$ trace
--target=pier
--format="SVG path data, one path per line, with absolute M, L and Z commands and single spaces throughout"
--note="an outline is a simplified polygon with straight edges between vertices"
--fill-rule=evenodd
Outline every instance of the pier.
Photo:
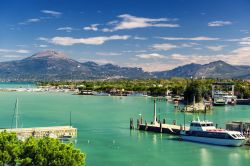
M 19 138 L 25 139 L 32 136 L 36 138 L 50 137 L 54 138 L 63 139 L 64 137 L 75 138 L 77 137 L 77 128 L 75 128 L 71 126 L 55 126 L 51 127 L 42 127 L 26 128 L 22 128 L 4 129 L 0 129 L 0 132 L 6 131 L 7 132 L 12 132 L 16 133 Z
M 189 130 L 189 127 L 184 125 L 177 125 L 175 120 L 174 119 L 173 124 L 168 124 L 166 123 L 166 119 L 163 119 L 162 122 L 157 120 L 156 105 L 156 100 L 154 100 L 154 117 L 153 122 L 147 123 L 146 120 L 144 124 L 143 122 L 142 115 L 140 119 L 137 119 L 137 127 L 135 128 L 134 125 L 134 121 L 131 117 L 130 122 L 130 129 L 137 129 L 140 130 L 153 132 L 160 133 L 165 133 L 175 135 L 180 135 L 180 131 L 185 130 Z M 185 122 L 184 123 L 185 125 Z
M 180 131 L 182 130 L 189 130 L 189 127 L 185 126 L 185 129 L 184 128 L 182 125 L 166 124 L 161 123 L 153 124 L 149 124 L 145 123 L 147 124 L 140 124 L 138 129 L 141 130 L 154 132 L 161 133 L 165 133 L 175 135 L 180 135 Z

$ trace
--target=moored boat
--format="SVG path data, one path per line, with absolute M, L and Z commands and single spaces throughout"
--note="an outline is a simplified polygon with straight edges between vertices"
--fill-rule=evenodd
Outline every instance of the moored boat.
M 199 121 L 192 121 L 190 124 L 190 129 L 186 131 L 181 131 L 180 134 L 182 139 L 188 141 L 203 143 L 210 144 L 226 146 L 240 146 L 246 143 L 246 139 L 240 132 L 236 131 L 229 131 L 224 129 L 220 129 L 216 128 L 213 124 L 213 122 L 207 121 L 203 121 L 197 120 Z

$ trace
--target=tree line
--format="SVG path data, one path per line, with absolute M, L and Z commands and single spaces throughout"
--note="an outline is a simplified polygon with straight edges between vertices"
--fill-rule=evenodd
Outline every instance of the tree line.
M 58 87 L 67 85 L 73 88 L 79 88 L 87 90 L 102 91 L 108 91 L 111 89 L 116 89 L 128 91 L 146 92 L 150 95 L 155 96 L 165 96 L 166 91 L 171 91 L 171 95 L 184 95 L 185 90 L 186 93 L 192 91 L 190 88 L 190 84 L 197 88 L 195 93 L 200 93 L 203 97 L 211 94 L 212 87 L 212 83 L 219 82 L 217 81 L 223 82 L 227 82 L 235 84 L 235 95 L 239 98 L 250 98 L 250 82 L 246 80 L 228 79 L 221 80 L 215 79 L 198 79 L 176 78 L 171 78 L 169 79 L 151 79 L 131 80 L 127 79 L 109 80 L 103 80 L 69 81 L 63 81 L 39 82 L 38 85 L 41 86 L 56 86 Z

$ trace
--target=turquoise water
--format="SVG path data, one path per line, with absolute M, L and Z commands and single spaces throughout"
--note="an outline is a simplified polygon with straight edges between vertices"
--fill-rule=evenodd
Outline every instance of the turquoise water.
M 33 83 L 29 82 L 19 82 L 21 83 L 13 82 L 0 82 L 0 88 L 31 88 L 37 86 Z
M 16 97 L 19 98 L 19 109 L 22 115 L 23 127 L 46 126 L 65 125 L 69 125 L 69 114 L 72 110 L 72 121 L 74 126 L 78 128 L 78 132 L 77 147 L 87 153 L 87 165 L 92 166 L 104 166 L 108 165 L 116 166 L 141 165 L 146 166 L 159 165 L 180 166 L 178 165 L 203 166 L 215 166 L 219 165 L 236 166 L 245 166 L 249 164 L 250 160 L 250 148 L 245 146 L 233 148 L 186 142 L 179 141 L 173 136 L 165 134 L 158 134 L 134 130 L 135 131 L 129 131 L 129 118 L 133 117 L 137 118 L 141 113 L 148 122 L 152 119 L 153 107 L 153 102 L 151 98 L 137 97 L 124 97 L 92 96 L 80 96 L 63 93 L 15 92 L 0 92 L 0 128 L 6 127 L 10 127 Z M 225 127 L 225 122 L 231 120 L 250 120 L 250 106 L 229 106 L 227 107 L 216 107 L 212 113 L 207 114 L 207 119 L 212 120 L 221 127 Z M 175 118 L 179 124 L 183 122 L 183 114 L 179 112 L 174 112 L 172 103 L 162 102 L 158 102 L 157 109 L 160 114 L 161 118 L 165 117 L 170 124 Z M 186 119 L 192 120 L 193 116 L 189 114 Z M 204 115 L 200 115 L 201 120 Z

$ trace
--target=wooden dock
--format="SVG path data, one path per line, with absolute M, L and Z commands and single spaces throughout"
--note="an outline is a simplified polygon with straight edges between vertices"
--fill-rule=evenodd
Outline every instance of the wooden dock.
M 145 123 L 147 124 L 140 124 L 138 128 L 140 130 L 155 132 L 160 133 L 164 133 L 176 135 L 179 135 L 181 130 L 189 130 L 189 127 L 187 126 L 186 125 L 184 129 L 184 126 L 171 124 L 165 124 L 159 123 L 153 124 L 149 124 Z
M 0 132 L 6 131 L 7 132 L 12 132 L 16 133 L 18 137 L 23 139 L 27 138 L 31 136 L 34 136 L 35 138 L 50 137 L 54 138 L 58 138 L 58 139 L 66 137 L 75 138 L 77 137 L 77 128 L 75 128 L 71 126 L 54 126 L 52 127 L 42 127 L 26 128 L 22 128 L 4 129 L 0 129 Z
M 154 100 L 154 113 L 153 122 L 149 123 L 146 122 L 146 120 L 144 124 L 141 115 L 140 119 L 137 119 L 137 127 L 136 129 L 146 131 L 148 131 L 160 133 L 164 133 L 176 135 L 180 135 L 180 131 L 185 130 L 189 130 L 189 127 L 187 126 L 181 125 L 177 125 L 175 121 L 173 121 L 173 124 L 168 124 L 166 123 L 166 119 L 164 119 L 161 121 L 157 120 L 156 109 L 156 100 Z M 130 120 L 130 129 L 135 129 L 134 125 L 134 122 L 132 118 Z

